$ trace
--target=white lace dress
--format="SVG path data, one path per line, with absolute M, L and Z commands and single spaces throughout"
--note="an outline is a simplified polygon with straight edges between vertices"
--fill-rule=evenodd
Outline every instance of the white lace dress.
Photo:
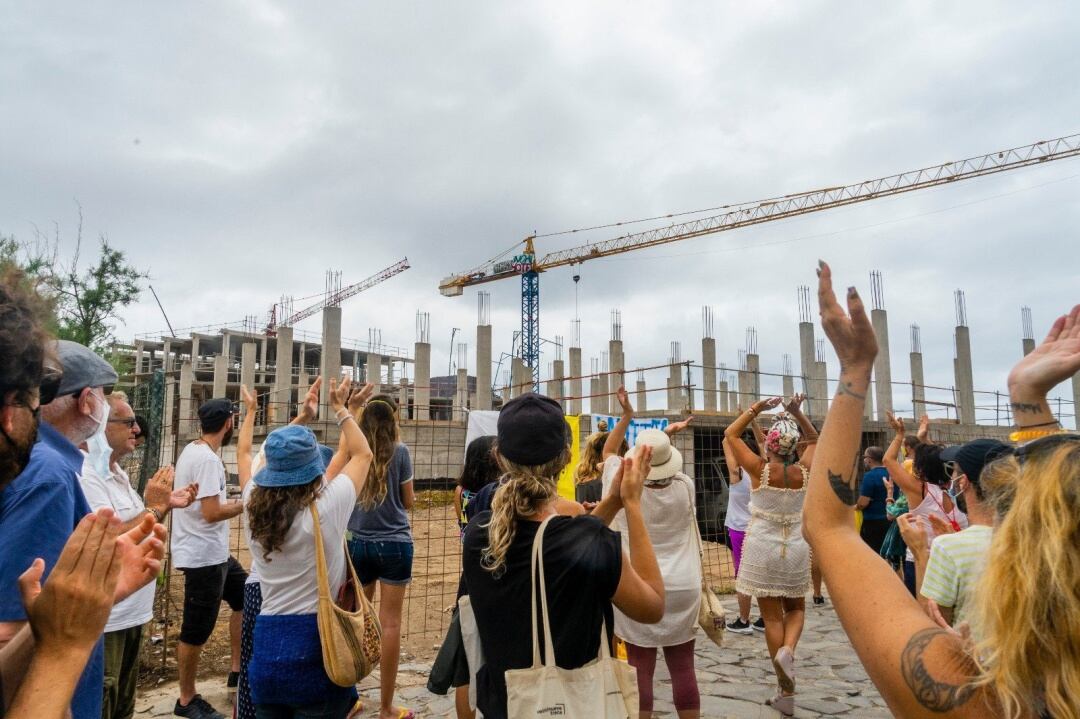
M 798 489 L 782 488 L 770 485 L 770 464 L 766 463 L 759 486 L 751 491 L 750 506 L 750 519 L 743 546 L 740 570 L 735 591 L 754 597 L 780 597 L 803 598 L 810 589 L 811 583 L 810 549 L 803 538 L 801 528 L 801 515 L 809 473 L 803 465 L 798 465 L 803 472 L 803 487 Z

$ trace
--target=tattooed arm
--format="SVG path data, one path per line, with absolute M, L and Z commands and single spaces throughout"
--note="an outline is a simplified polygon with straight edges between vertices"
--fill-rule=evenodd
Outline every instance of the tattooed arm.
M 1057 429 L 1060 425 L 1049 407 L 1046 395 L 1057 384 L 1080 370 L 1080 305 L 1076 305 L 1069 314 L 1058 318 L 1041 344 L 1017 363 L 1010 372 L 1008 379 L 1011 407 L 1015 423 L 1020 429 L 1043 430 Z
M 756 455 L 742 439 L 742 434 L 751 423 L 756 423 L 757 415 L 766 410 L 778 406 L 781 401 L 779 397 L 756 401 L 749 409 L 738 416 L 725 430 L 724 436 L 738 465 L 749 473 L 754 480 L 755 484 L 764 467 L 764 442 L 759 445 L 762 455 Z
M 819 296 L 822 324 L 841 362 L 840 387 L 830 407 L 819 440 L 804 507 L 803 530 L 824 573 L 838 616 L 864 667 L 895 715 L 907 717 L 960 717 L 993 716 L 969 682 L 975 671 L 958 638 L 933 624 L 883 560 L 858 537 L 851 512 L 859 494 L 857 464 L 866 392 L 877 347 L 870 321 L 854 287 L 846 293 L 850 320 L 832 292 L 830 267 L 821 262 L 819 273 Z

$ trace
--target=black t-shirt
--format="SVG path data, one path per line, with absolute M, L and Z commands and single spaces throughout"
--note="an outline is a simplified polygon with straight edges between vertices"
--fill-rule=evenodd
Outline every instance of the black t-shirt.
M 589 502 L 600 502 L 603 497 L 603 482 L 601 477 L 596 479 L 587 481 L 575 485 L 575 500 L 580 503 Z
M 557 666 L 569 669 L 577 668 L 595 659 L 598 655 L 601 621 L 607 622 L 609 638 L 613 631 L 611 599 L 617 589 L 622 569 L 622 551 L 620 534 L 609 530 L 598 518 L 555 516 L 545 532 L 543 557 L 551 628 Z M 503 719 L 507 716 L 504 671 L 532 666 L 532 636 L 529 629 L 531 611 L 529 603 L 531 547 L 540 523 L 518 520 L 515 536 L 506 557 L 505 571 L 497 578 L 480 564 L 483 550 L 487 547 L 489 512 L 476 517 L 466 528 L 463 549 L 463 572 L 478 626 L 485 662 L 477 676 L 477 705 L 487 719 Z M 542 629 L 537 627 L 541 653 L 545 650 Z

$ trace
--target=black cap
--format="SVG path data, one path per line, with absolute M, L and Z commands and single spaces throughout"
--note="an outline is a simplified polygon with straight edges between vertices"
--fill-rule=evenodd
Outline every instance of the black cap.
M 233 405 L 232 401 L 225 398 L 215 398 L 206 401 L 198 408 L 198 415 L 201 425 L 204 429 L 209 427 L 220 429 L 224 424 L 227 419 L 233 415 Z
M 68 340 L 58 340 L 56 347 L 63 373 L 57 392 L 57 396 L 73 394 L 87 388 L 114 386 L 118 379 L 116 371 L 99 355 L 84 345 Z
M 983 437 L 961 445 L 956 445 L 945 448 L 939 455 L 942 462 L 955 462 L 971 482 L 978 483 L 982 471 L 985 465 L 1012 452 L 1012 447 L 998 440 Z
M 567 445 L 567 425 L 560 404 L 551 398 L 535 393 L 526 393 L 511 400 L 503 406 L 498 417 L 497 430 L 498 452 L 508 460 L 526 466 L 542 465 L 558 457 Z

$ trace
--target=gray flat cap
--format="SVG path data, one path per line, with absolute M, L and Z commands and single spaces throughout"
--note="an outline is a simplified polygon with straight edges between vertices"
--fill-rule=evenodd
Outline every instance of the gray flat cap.
M 57 340 L 57 351 L 64 375 L 56 396 L 72 394 L 88 387 L 98 387 L 115 384 L 118 379 L 117 373 L 102 357 L 90 349 L 76 342 L 65 340 Z

